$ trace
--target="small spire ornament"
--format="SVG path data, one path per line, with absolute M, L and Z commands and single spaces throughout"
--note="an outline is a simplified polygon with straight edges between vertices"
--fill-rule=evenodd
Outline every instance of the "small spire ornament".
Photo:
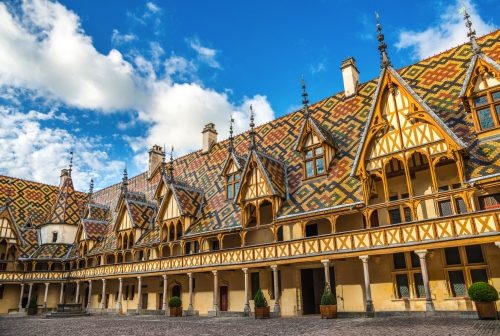
M 250 127 L 251 129 L 249 135 L 250 133 L 250 143 L 249 150 L 254 150 L 256 149 L 255 138 L 255 133 L 254 126 L 255 128 L 254 119 L 254 114 L 252 105 L 250 105 L 250 112 L 251 110 L 250 119 Z
M 309 100 L 308 99 L 308 94 L 306 90 L 306 86 L 304 76 L 302 76 L 301 83 L 303 91 L 302 95 L 303 99 L 302 102 L 304 106 L 304 117 L 307 118 L 310 116 L 308 109 Z
M 387 46 L 384 41 L 385 37 L 382 33 L 382 28 L 379 22 L 379 15 L 376 11 L 375 15 L 376 13 L 377 30 L 378 34 L 377 38 L 379 42 L 379 44 L 378 48 L 381 53 L 381 65 L 382 69 L 386 68 L 391 65 L 391 63 L 387 54 Z
M 468 29 L 467 37 L 468 36 L 469 37 L 471 46 L 472 47 L 472 51 L 474 55 L 478 54 L 482 52 L 482 48 L 481 47 L 478 43 L 476 39 L 476 31 L 471 28 L 472 27 L 472 23 L 470 20 L 470 15 L 468 14 L 464 3 L 462 3 L 463 7 L 459 9 L 459 13 L 464 15 L 463 19 L 466 21 L 465 25 Z

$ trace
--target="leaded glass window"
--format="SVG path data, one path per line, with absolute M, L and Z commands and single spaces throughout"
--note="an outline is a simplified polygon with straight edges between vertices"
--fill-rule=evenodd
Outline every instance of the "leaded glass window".
M 461 264 L 461 260 L 459 251 L 458 247 L 453 247 L 449 248 L 445 248 L 445 252 L 446 264 L 449 265 L 459 265 Z
M 316 174 L 318 175 L 323 174 L 325 170 L 324 169 L 324 159 L 322 158 L 318 158 L 320 159 L 316 159 Z
M 451 201 L 449 200 L 444 201 L 438 202 L 438 206 L 440 211 L 440 215 L 443 216 L 449 216 L 453 214 L 452 212 Z
M 398 224 L 402 222 L 400 210 L 399 209 L 395 209 L 393 210 L 389 210 L 390 223 L 393 224 Z
M 474 98 L 474 106 L 478 106 L 483 105 L 487 103 L 488 103 L 488 99 L 486 95 L 484 96 L 482 96 Z
M 459 214 L 467 213 L 468 212 L 467 209 L 465 202 L 462 198 L 457 198 L 456 201 L 456 207 Z
M 311 133 L 306 137 L 312 141 L 308 142 L 308 147 L 303 150 L 304 170 L 305 178 L 310 178 L 315 176 L 322 175 L 326 173 L 323 149 L 322 145 L 317 141 L 311 140 L 316 138 Z
M 235 174 L 228 175 L 226 178 L 226 193 L 227 199 L 233 199 L 238 190 L 240 183 L 240 174 L 238 173 L 233 173 Z
M 393 255 L 394 265 L 394 269 L 406 269 L 406 264 L 404 252 L 399 252 L 401 253 L 394 253 Z
M 464 275 L 462 270 L 459 270 L 455 271 L 450 271 L 448 272 L 449 276 L 451 289 L 453 294 L 453 296 L 457 297 L 458 296 L 466 296 L 467 292 L 465 282 Z
M 423 278 L 421 273 L 414 273 L 414 280 L 416 289 L 416 293 L 420 298 L 426 296 L 425 291 L 424 283 L 423 282 Z
M 410 295 L 408 280 L 408 278 L 407 274 L 397 274 L 396 276 L 396 280 L 398 291 L 399 298 L 408 298 Z
M 403 208 L 404 214 L 405 222 L 409 222 L 412 221 L 412 213 L 410 208 L 409 207 L 405 207 Z
M 410 252 L 411 258 L 412 268 L 419 268 L 421 267 L 420 260 L 419 256 L 414 252 Z
M 485 108 L 477 111 L 478 118 L 480 125 L 481 129 L 486 129 L 494 126 L 494 122 L 491 113 L 490 108 Z
M 313 165 L 313 161 L 307 161 L 306 164 L 306 176 L 309 177 L 313 176 L 314 174 Z
M 480 245 L 468 245 L 470 246 L 465 246 L 465 249 L 467 257 L 467 262 L 470 263 L 484 263 L 484 260 L 481 247 Z

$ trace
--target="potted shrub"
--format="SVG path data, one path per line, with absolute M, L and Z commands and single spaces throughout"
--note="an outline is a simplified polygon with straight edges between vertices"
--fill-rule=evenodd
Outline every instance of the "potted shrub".
M 169 300 L 168 304 L 170 309 L 170 316 L 178 317 L 176 316 L 182 316 L 182 302 L 180 298 L 176 296 L 174 296 Z
M 484 282 L 476 282 L 470 286 L 468 290 L 468 294 L 471 300 L 475 302 L 478 315 L 479 319 L 487 318 L 491 318 L 498 319 L 497 310 L 495 301 L 499 300 L 499 295 L 495 288 L 489 284 Z
M 330 284 L 326 283 L 323 294 L 321 299 L 320 308 L 321 318 L 337 318 L 337 304 L 335 295 L 331 292 Z
M 28 315 L 33 315 L 37 314 L 37 309 L 38 307 L 36 297 L 32 297 L 29 303 L 28 308 Z
M 254 298 L 255 314 L 255 318 L 263 319 L 264 318 L 269 318 L 270 316 L 270 308 L 268 305 L 267 301 L 262 292 L 260 288 L 259 288 Z

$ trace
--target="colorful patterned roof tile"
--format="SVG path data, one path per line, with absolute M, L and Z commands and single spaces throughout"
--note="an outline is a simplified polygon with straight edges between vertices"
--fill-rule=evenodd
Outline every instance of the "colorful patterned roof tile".
M 156 208 L 155 204 L 139 202 L 134 200 L 126 199 L 126 205 L 128 210 L 134 227 L 145 229 L 149 228 L 154 218 Z
M 181 215 L 195 217 L 197 217 L 201 209 L 203 198 L 203 192 L 201 191 L 175 184 L 174 183 L 171 187 L 178 204 Z
M 330 131 L 326 129 L 316 120 L 310 116 L 303 121 L 300 132 L 299 132 L 294 150 L 298 150 L 300 145 L 300 141 L 302 138 L 306 129 L 306 124 L 309 122 L 312 127 L 323 142 L 325 142 L 334 148 L 338 148 L 336 142 L 333 136 Z
M 80 217 L 81 210 L 80 205 L 77 200 L 71 177 L 67 177 L 65 181 L 57 196 L 49 216 L 47 220 L 48 223 L 63 224 L 67 224 L 78 225 Z
M 91 220 L 87 219 L 83 219 L 82 222 L 83 227 L 86 239 L 94 239 L 94 240 L 98 239 L 103 236 L 103 235 L 106 230 L 106 229 L 108 222 L 102 221 Z
M 21 235 L 23 236 L 23 244 L 20 249 L 20 254 L 21 258 L 27 258 L 34 253 L 34 252 L 38 247 L 39 246 L 38 239 L 38 230 L 30 228 L 20 228 Z
M 88 209 L 88 213 L 87 218 L 92 220 L 103 221 L 107 221 L 111 220 L 110 215 L 109 207 L 93 203 L 90 203 L 87 205 Z
M 137 246 L 148 245 L 161 242 L 160 241 L 160 229 L 158 224 L 156 224 L 153 229 L 146 231 L 140 238 L 136 244 Z
M 37 249 L 31 256 L 30 259 L 63 259 L 67 258 L 68 253 L 72 245 L 62 244 L 44 244 Z
M 270 184 L 273 195 L 279 196 L 283 198 L 287 198 L 287 189 L 286 166 L 284 163 L 277 160 L 265 154 L 260 152 L 256 152 L 256 155 L 266 178 Z

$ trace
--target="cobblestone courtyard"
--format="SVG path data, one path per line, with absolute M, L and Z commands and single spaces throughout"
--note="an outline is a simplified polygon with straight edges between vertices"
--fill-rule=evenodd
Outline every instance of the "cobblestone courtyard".
M 102 316 L 80 317 L 61 319 L 46 319 L 42 316 L 24 317 L 9 315 L 0 316 L 0 336 L 21 335 L 25 336 L 34 335 L 111 335 L 115 336 L 128 335 L 173 335 L 180 336 L 203 335 L 344 335 L 389 335 L 393 336 L 410 335 L 500 335 L 500 321 L 488 320 L 481 321 L 471 317 L 429 317 L 425 318 L 411 317 L 392 317 L 368 319 L 350 319 L 322 320 L 318 317 L 279 318 L 268 320 L 258 320 L 243 318 L 218 318 L 196 317 L 171 318 L 160 316 Z

